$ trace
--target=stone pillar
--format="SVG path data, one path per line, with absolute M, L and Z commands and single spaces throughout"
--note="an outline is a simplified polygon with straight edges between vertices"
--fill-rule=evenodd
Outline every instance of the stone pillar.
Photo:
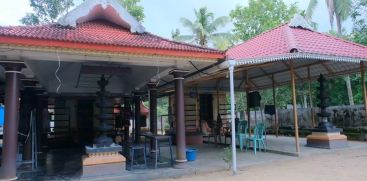
M 155 82 L 151 82 L 147 84 L 147 85 L 149 89 L 149 106 L 150 124 L 150 132 L 154 133 L 152 134 L 157 134 L 157 83 Z
M 187 162 L 186 157 L 186 146 L 185 129 L 185 125 L 184 104 L 184 75 L 188 73 L 188 71 L 184 70 L 179 70 L 175 69 L 170 72 L 174 77 L 175 81 L 175 107 L 176 129 L 176 163 L 182 163 Z
M 135 92 L 134 95 L 134 101 L 135 113 L 134 117 L 135 123 L 135 137 L 134 142 L 135 144 L 139 144 L 140 142 L 140 129 L 141 131 L 140 123 L 141 119 L 140 108 L 141 96 L 141 92 Z
M 41 96 L 37 96 L 36 99 L 36 118 L 37 122 L 36 126 L 37 150 L 41 150 L 42 146 L 44 146 L 46 142 L 47 138 L 47 134 L 45 130 L 48 129 L 44 127 L 45 123 L 43 123 L 49 120 L 45 119 L 44 118 L 43 113 L 45 108 L 47 107 L 47 98 L 45 98 Z
M 31 112 L 35 107 L 35 101 L 36 103 L 34 90 L 27 88 L 21 93 L 20 110 L 19 128 L 19 132 L 23 133 L 24 134 L 31 134 L 27 137 L 23 137 L 25 138 L 21 141 L 25 140 L 24 145 L 23 160 L 32 160 L 32 144 L 33 140 L 32 139 L 32 135 L 31 126 L 35 126 L 36 125 L 31 125 Z
M 124 99 L 124 103 L 123 118 L 124 135 L 124 144 L 129 142 L 130 140 L 129 135 L 130 119 L 132 115 L 131 114 L 131 105 L 130 107 L 131 99 L 129 97 L 125 97 Z
M 12 65 L 8 64 L 4 66 L 6 71 L 5 72 L 6 76 L 5 105 L 5 118 L 3 134 L 3 145 L 1 165 L 0 180 L 13 180 L 17 179 L 16 172 L 16 166 L 18 134 L 19 108 L 19 104 L 20 74 L 21 66 L 17 65 Z

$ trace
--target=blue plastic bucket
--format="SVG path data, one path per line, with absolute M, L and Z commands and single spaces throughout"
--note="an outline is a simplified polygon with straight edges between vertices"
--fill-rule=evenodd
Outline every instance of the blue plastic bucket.
M 188 148 L 187 150 L 186 148 L 186 159 L 189 161 L 195 161 L 197 156 L 197 149 Z

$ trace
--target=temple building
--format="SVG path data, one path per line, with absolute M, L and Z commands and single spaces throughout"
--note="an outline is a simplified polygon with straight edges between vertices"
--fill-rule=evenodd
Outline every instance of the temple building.
M 232 144 L 235 148 L 234 134 L 231 130 L 234 126 L 236 118 L 247 119 L 250 132 L 257 119 L 250 116 L 250 108 L 242 115 L 235 115 L 234 91 L 250 93 L 262 90 L 290 84 L 292 89 L 292 102 L 293 108 L 297 106 L 295 91 L 296 81 L 308 82 L 315 80 L 322 74 L 331 78 L 353 73 L 364 73 L 367 56 L 367 47 L 333 37 L 311 30 L 301 18 L 296 17 L 291 21 L 232 48 L 224 52 L 218 50 L 165 39 L 149 32 L 116 0 L 90 0 L 84 2 L 59 19 L 57 23 L 32 26 L 12 26 L 0 27 L 0 102 L 5 105 L 5 119 L 3 135 L 0 180 L 17 180 L 17 161 L 26 160 L 37 162 L 37 152 L 47 152 L 53 149 L 65 150 L 71 148 L 79 148 L 78 153 L 82 152 L 80 159 L 84 174 L 94 174 L 99 171 L 108 173 L 119 170 L 126 160 L 123 149 L 143 144 L 142 136 L 165 134 L 170 136 L 174 145 L 174 165 L 185 167 L 187 145 L 200 145 L 213 139 L 221 144 L 226 144 L 227 138 L 232 137 Z M 161 97 L 168 97 L 167 129 L 159 120 L 157 114 L 157 100 Z M 295 144 L 296 154 L 301 153 L 298 133 L 297 110 L 293 109 Z M 367 107 L 366 86 L 363 78 L 364 106 Z M 157 153 L 158 145 L 152 141 L 151 152 Z M 277 127 L 276 115 L 272 126 Z M 275 111 L 277 104 L 274 100 L 273 106 Z M 212 133 L 206 133 L 210 128 Z

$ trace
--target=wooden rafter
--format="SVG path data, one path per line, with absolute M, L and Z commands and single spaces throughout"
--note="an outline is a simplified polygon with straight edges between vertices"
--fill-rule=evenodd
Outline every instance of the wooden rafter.
M 334 72 L 325 62 L 321 62 L 321 64 L 324 68 L 329 74 L 333 74 Z
M 344 75 L 357 72 L 359 71 L 359 68 L 355 68 L 353 69 L 347 70 L 345 71 L 337 72 L 333 74 L 328 74 L 328 76 L 332 76 L 331 77 Z M 290 81 L 285 81 L 281 82 L 278 82 L 277 87 L 281 86 L 288 85 Z M 257 87 L 258 90 L 267 89 L 267 88 L 271 88 L 272 85 L 271 84 L 269 85 L 261 86 Z M 309 80 L 313 81 L 318 79 L 319 77 L 319 75 L 317 75 L 309 78 L 311 79 Z
M 270 74 L 265 70 L 261 67 L 259 67 L 260 71 L 264 73 L 273 83 L 273 84 L 277 84 L 273 77 L 274 77 L 274 74 Z

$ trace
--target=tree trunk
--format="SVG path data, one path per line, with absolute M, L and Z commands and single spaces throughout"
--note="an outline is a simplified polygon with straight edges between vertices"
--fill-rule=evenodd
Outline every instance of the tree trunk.
M 351 86 L 350 76 L 348 74 L 345 78 L 346 86 L 348 95 L 349 103 L 350 105 L 354 105 L 353 94 Z
M 346 83 L 347 92 L 348 96 L 349 103 L 350 105 L 354 105 L 353 94 L 351 86 L 350 76 L 348 75 L 344 77 L 344 79 Z M 339 36 L 343 35 L 342 34 L 342 30 L 341 17 L 337 14 L 336 14 L 337 30 Z

